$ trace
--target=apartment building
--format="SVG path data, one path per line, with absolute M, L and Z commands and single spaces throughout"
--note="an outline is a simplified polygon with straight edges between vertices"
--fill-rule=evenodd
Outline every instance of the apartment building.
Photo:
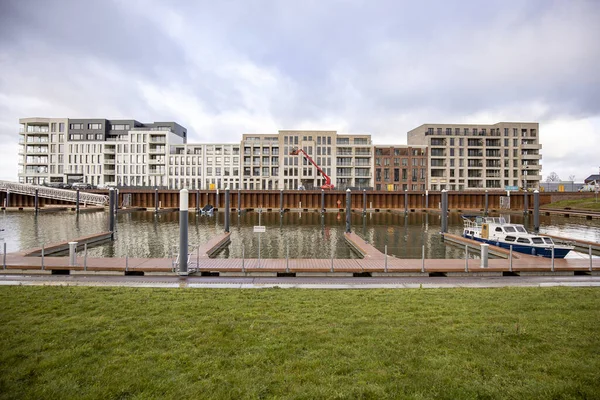
M 427 180 L 428 190 L 480 190 L 484 189 L 515 190 L 519 188 L 530 189 L 539 189 L 541 178 L 541 145 L 539 141 L 539 123 L 529 123 L 501 122 L 493 125 L 444 124 L 424 124 L 408 132 L 408 146 L 427 146 L 429 150 L 428 159 L 429 166 Z
M 374 175 L 375 190 L 400 191 L 424 191 L 427 187 L 427 171 L 428 165 L 427 150 L 427 146 L 387 145 L 374 145 L 375 158 Z
M 242 162 L 241 188 L 245 190 L 259 189 L 274 190 L 284 188 L 280 184 L 280 149 L 279 136 L 271 134 L 245 134 L 242 136 L 241 147 L 243 149 Z

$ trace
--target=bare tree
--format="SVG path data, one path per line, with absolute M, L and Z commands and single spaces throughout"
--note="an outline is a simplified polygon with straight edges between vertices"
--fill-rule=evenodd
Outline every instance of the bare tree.
M 575 175 L 569 175 L 569 181 L 570 181 L 574 182 L 575 178 Z
M 550 183 L 551 182 L 560 182 L 560 178 L 556 172 L 552 172 L 547 176 L 546 181 L 546 182 Z

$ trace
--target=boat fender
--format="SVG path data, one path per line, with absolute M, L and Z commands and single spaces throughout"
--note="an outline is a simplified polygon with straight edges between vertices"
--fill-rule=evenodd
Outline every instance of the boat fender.
M 500 247 L 500 243 L 498 242 L 496 242 L 496 246 L 499 247 Z
M 536 254 L 536 249 L 534 248 L 531 249 L 531 254 L 535 256 Z

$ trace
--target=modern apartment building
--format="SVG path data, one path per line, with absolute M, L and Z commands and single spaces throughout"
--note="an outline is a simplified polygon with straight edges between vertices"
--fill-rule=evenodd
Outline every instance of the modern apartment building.
M 375 185 L 375 190 L 400 191 L 424 191 L 427 187 L 427 171 L 428 167 L 427 150 L 427 146 L 387 145 L 374 145 L 375 159 L 375 175 L 374 179 Z
M 538 190 L 541 179 L 540 151 L 542 147 L 539 141 L 539 123 L 529 123 L 500 122 L 492 125 L 442 124 L 424 124 L 408 132 L 408 146 L 420 145 L 429 147 L 428 157 L 429 163 L 427 182 L 429 190 L 447 190 L 514 189 L 521 188 Z

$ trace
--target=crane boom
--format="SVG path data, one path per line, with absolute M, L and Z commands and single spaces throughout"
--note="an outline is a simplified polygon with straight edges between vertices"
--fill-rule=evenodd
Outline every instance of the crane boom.
M 313 165 L 316 167 L 316 168 L 321 174 L 325 179 L 325 184 L 320 187 L 323 189 L 327 189 L 329 190 L 334 188 L 334 186 L 331 182 L 331 179 L 320 167 L 303 149 L 298 148 L 294 148 L 290 153 L 290 155 L 299 155 L 301 152 L 305 158 Z

